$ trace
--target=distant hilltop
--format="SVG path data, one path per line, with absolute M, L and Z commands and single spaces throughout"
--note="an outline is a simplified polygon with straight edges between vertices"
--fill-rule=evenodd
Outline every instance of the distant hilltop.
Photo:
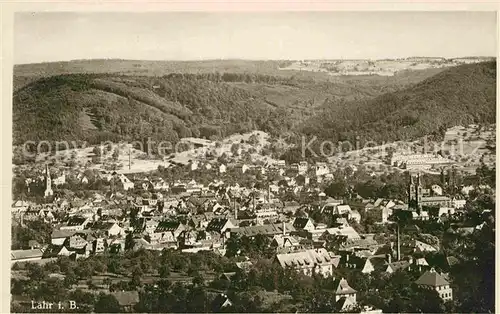
M 349 60 L 345 59 L 339 60 L 310 60 L 296 61 L 279 70 L 307 71 L 316 72 L 323 72 L 333 76 L 355 76 L 366 75 L 393 76 L 397 73 L 403 71 L 421 70 L 433 68 L 441 68 L 457 66 L 463 64 L 468 64 L 489 61 L 494 61 L 495 57 L 466 57 L 456 58 L 430 57 L 410 57 L 398 59 L 364 60 Z

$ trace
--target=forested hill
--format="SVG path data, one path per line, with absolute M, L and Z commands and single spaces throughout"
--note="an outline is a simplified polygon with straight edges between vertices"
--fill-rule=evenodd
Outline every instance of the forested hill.
M 366 99 L 344 102 L 340 101 L 326 103 L 321 111 L 303 123 L 299 129 L 299 133 L 333 141 L 355 140 L 357 135 L 361 141 L 372 140 L 376 142 L 412 139 L 432 134 L 436 135 L 444 131 L 446 127 L 474 123 L 494 123 L 496 116 L 496 62 L 486 62 L 475 64 L 456 66 L 402 90 L 381 95 L 372 99 Z
M 250 92 L 226 83 L 191 76 L 171 75 L 156 78 L 135 76 L 73 74 L 54 76 L 40 79 L 25 86 L 15 92 L 13 99 L 14 144 L 19 144 L 29 140 L 36 141 L 84 140 L 93 143 L 105 140 L 142 140 L 148 137 L 158 140 L 175 142 L 182 137 L 219 137 L 238 132 L 244 132 L 254 129 L 259 129 L 274 133 L 281 133 L 290 127 L 285 109 L 272 107 L 263 99 L 254 95 Z
M 183 137 L 217 138 L 236 133 L 259 129 L 275 135 L 282 135 L 313 115 L 317 109 L 332 101 L 370 98 L 399 89 L 429 77 L 442 69 L 403 72 L 394 77 L 366 76 L 325 79 L 316 73 L 304 76 L 276 70 L 277 63 L 242 62 L 160 63 L 151 64 L 138 62 L 131 67 L 131 62 L 89 61 L 85 63 L 26 65 L 15 68 L 13 105 L 14 125 L 14 145 L 30 140 L 41 141 L 84 140 L 92 144 L 105 140 L 123 140 L 134 141 L 149 138 L 174 142 Z M 133 72 L 121 73 L 136 67 L 147 72 L 144 76 Z M 165 71 L 177 68 L 180 72 L 157 75 L 160 70 Z M 115 71 L 115 73 L 97 73 L 97 69 Z M 191 73 L 197 65 L 200 72 Z M 226 69 L 239 69 L 228 73 Z

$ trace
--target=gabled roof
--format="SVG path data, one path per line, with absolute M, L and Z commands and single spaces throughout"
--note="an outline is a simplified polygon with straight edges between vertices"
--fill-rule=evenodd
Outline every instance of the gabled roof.
M 70 217 L 66 224 L 68 226 L 78 226 L 83 224 L 87 219 L 83 217 L 79 216 L 73 216 L 71 217 Z
M 415 263 L 416 265 L 429 266 L 428 262 L 427 261 L 423 256 L 422 258 L 420 258 L 416 259 Z
M 52 239 L 65 238 L 69 237 L 76 233 L 76 231 L 62 230 L 53 230 L 51 237 Z
M 459 259 L 453 256 L 450 256 L 446 258 L 448 265 L 451 266 L 455 265 L 459 263 Z
M 232 303 L 228 297 L 226 296 L 228 295 L 221 294 L 217 296 L 216 296 L 213 301 L 212 303 L 212 307 L 216 312 L 227 306 L 231 306 L 232 304 Z
M 400 269 L 405 269 L 409 267 L 411 265 L 409 261 L 397 261 L 395 262 L 389 263 L 388 267 L 389 266 L 393 271 L 396 271 Z
M 230 220 L 231 219 L 225 218 L 213 218 L 209 223 L 206 228 L 206 231 L 211 231 L 220 232 L 223 228 Z
M 287 243 L 290 243 L 291 246 L 296 246 L 300 244 L 298 240 L 295 238 L 291 236 L 284 236 L 281 234 L 276 234 L 273 238 L 273 243 L 276 242 L 277 246 L 280 247 L 284 246 L 286 242 Z
M 15 250 L 11 251 L 11 260 L 18 260 L 22 259 L 42 257 L 44 252 L 43 249 L 31 249 L 29 250 Z
M 336 309 L 339 311 L 344 311 L 349 309 L 355 305 L 355 304 L 351 299 L 351 298 L 342 297 L 337 301 L 336 305 Z
M 283 226 L 279 222 L 275 224 L 270 224 L 250 226 L 244 227 L 232 228 L 230 233 L 235 233 L 251 237 L 258 234 L 267 235 L 272 235 L 283 234 Z M 285 232 L 291 232 L 296 231 L 292 224 L 286 223 L 285 226 Z
M 347 204 L 341 204 L 343 205 L 339 205 L 337 206 L 337 210 L 338 212 L 345 211 L 351 211 L 351 207 Z
M 444 277 L 439 274 L 433 269 L 427 271 L 418 279 L 417 279 L 415 283 L 419 285 L 423 285 L 435 287 L 440 286 L 449 285 L 449 283 Z
M 236 265 L 238 268 L 244 270 L 249 268 L 254 265 L 253 264 L 251 261 L 245 261 L 241 262 L 237 262 Z
M 309 218 L 301 217 L 296 217 L 293 223 L 293 227 L 297 229 L 303 229 L 307 224 L 310 220 Z
M 64 250 L 68 251 L 67 248 L 66 249 L 64 245 L 49 245 L 45 250 L 43 253 L 43 257 L 46 258 L 55 257 L 62 251 L 60 250 Z
M 361 238 L 359 234 L 355 231 L 355 229 L 350 226 L 341 226 L 343 227 L 333 228 L 329 228 L 324 231 L 331 235 L 341 235 L 345 236 L 349 239 L 359 239 Z
M 277 254 L 276 258 L 280 264 L 284 268 L 288 267 L 301 268 L 311 268 L 315 265 L 331 265 L 337 264 L 338 266 L 337 260 L 338 256 L 333 255 L 333 253 L 329 252 L 325 249 L 311 249 L 303 251 L 284 254 Z
M 351 294 L 356 293 L 356 290 L 349 286 L 348 281 L 343 278 L 339 278 L 341 279 L 336 279 L 334 282 L 334 294 L 338 295 Z
M 179 222 L 175 221 L 171 221 L 165 220 L 167 221 L 163 221 L 158 224 L 155 230 L 155 232 L 174 231 L 183 225 Z

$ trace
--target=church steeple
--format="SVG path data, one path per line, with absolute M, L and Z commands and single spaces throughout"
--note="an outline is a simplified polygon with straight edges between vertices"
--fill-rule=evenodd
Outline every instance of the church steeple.
M 53 191 L 51 187 L 51 179 L 49 170 L 49 166 L 47 165 L 46 164 L 45 178 L 46 188 L 44 194 L 44 195 L 46 198 L 53 195 Z
M 420 173 L 418 173 L 415 177 L 414 179 L 414 175 L 410 174 L 410 182 L 408 188 L 408 207 L 413 208 L 418 211 L 419 209 L 419 202 L 422 195 L 422 187 L 420 177 Z

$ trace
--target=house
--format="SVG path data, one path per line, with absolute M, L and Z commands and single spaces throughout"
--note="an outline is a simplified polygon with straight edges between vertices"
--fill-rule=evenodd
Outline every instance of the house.
M 335 307 L 336 311 L 339 312 L 347 312 L 355 308 L 356 307 L 356 303 L 354 302 L 352 298 L 348 297 L 342 297 L 336 302 Z
M 360 273 L 368 274 L 372 273 L 375 269 L 369 257 L 360 257 L 353 254 L 346 254 L 342 263 L 346 268 L 353 268 L 358 269 L 362 272 Z
M 219 173 L 221 173 L 221 174 L 226 172 L 227 168 L 226 165 L 222 164 L 219 166 Z
M 340 215 L 349 214 L 351 211 L 351 209 L 349 205 L 339 205 L 336 207 L 336 211 L 333 213 L 336 214 Z
M 415 282 L 418 285 L 425 288 L 436 290 L 441 298 L 442 298 L 444 302 L 453 300 L 453 296 L 452 289 L 449 282 L 441 275 L 436 272 L 434 268 L 427 271 L 418 278 Z
M 116 291 L 110 293 L 115 297 L 119 304 L 122 309 L 123 312 L 133 312 L 134 305 L 138 303 L 139 301 L 139 295 L 138 291 Z
M 327 237 L 332 236 L 342 237 L 346 239 L 347 240 L 360 240 L 361 236 L 357 233 L 355 229 L 350 226 L 338 226 L 340 227 L 329 228 L 325 230 L 322 234 Z
M 179 237 L 179 236 L 186 228 L 182 223 L 174 221 L 164 220 L 166 221 L 163 221 L 159 222 L 154 232 L 155 233 L 166 233 L 171 232 L 175 240 Z
M 232 306 L 232 303 L 226 294 L 218 294 L 220 295 L 216 296 L 212 303 L 212 309 L 214 313 L 220 312 L 225 308 Z
M 306 231 L 314 230 L 315 228 L 314 224 L 310 218 L 298 217 L 294 219 L 293 226 L 297 231 L 298 229 L 303 230 L 308 230 Z
M 19 200 L 13 203 L 11 207 L 11 212 L 14 213 L 18 213 L 23 212 L 27 210 L 29 206 L 29 203 L 25 201 L 21 200 Z
M 383 313 L 381 309 L 376 309 L 370 306 L 363 306 L 362 311 L 361 310 L 360 314 L 381 314 Z
M 244 261 L 242 262 L 236 262 L 236 266 L 240 269 L 244 271 L 249 271 L 253 265 L 254 264 L 250 261 Z
M 80 216 L 73 216 L 68 219 L 68 221 L 59 228 L 60 230 L 75 231 L 79 231 L 84 230 L 87 225 L 90 221 L 90 220 L 91 219 Z
M 412 264 L 408 261 L 404 260 L 401 261 L 389 262 L 386 267 L 385 272 L 390 274 L 394 273 L 399 270 L 404 270 L 408 269 L 411 265 Z
M 70 237 L 71 236 L 76 233 L 76 231 L 68 230 L 53 230 L 52 234 L 51 235 L 51 244 L 56 245 L 61 245 L 65 242 L 66 238 Z
M 446 264 L 448 267 L 452 267 L 460 263 L 460 260 L 454 256 L 448 256 L 446 259 Z
M 19 250 L 12 250 L 11 253 L 11 264 L 13 264 L 17 262 L 28 262 L 37 261 L 42 259 L 44 253 L 44 249 L 42 248 L 37 248 L 39 249 Z
M 28 247 L 29 245 L 30 249 L 37 249 L 42 247 L 42 246 L 38 241 L 34 240 L 29 240 L 28 243 Z
M 416 240 L 415 239 L 413 246 L 414 244 L 414 252 L 417 253 L 418 253 L 437 252 L 438 250 L 434 247 L 433 246 L 423 242 Z
M 124 175 L 122 174 L 118 176 L 119 184 L 119 185 L 122 189 L 126 191 L 134 188 L 134 183 Z
M 336 214 L 337 206 L 338 206 L 344 203 L 343 202 L 342 200 L 335 200 L 331 198 L 330 198 L 323 202 L 321 209 L 321 213 L 328 214 L 332 214 L 330 215 Z
M 150 203 L 148 199 L 141 199 L 135 204 L 135 208 L 137 209 L 139 213 L 142 213 L 150 211 L 151 209 Z
M 243 174 L 245 173 L 250 169 L 248 165 L 244 164 L 236 164 L 234 167 L 235 170 L 242 173 Z
M 393 210 L 391 208 L 387 208 L 386 207 L 382 208 L 381 218 L 381 222 L 382 224 L 386 224 L 389 220 L 389 216 L 390 218 L 393 213 Z
M 77 233 L 71 236 L 65 240 L 64 244 L 67 248 L 72 249 L 79 249 L 84 248 L 87 244 L 87 240 L 81 235 Z
M 296 230 L 293 225 L 286 223 L 277 223 L 273 224 L 258 225 L 252 226 L 240 227 L 229 229 L 230 235 L 236 234 L 242 236 L 246 236 L 252 238 L 259 234 L 268 236 L 281 235 L 285 236 Z
M 298 173 L 302 175 L 307 173 L 308 169 L 308 165 L 307 161 L 301 161 L 300 163 L 299 161 L 298 168 Z
M 161 208 L 163 213 L 169 212 L 170 211 L 178 207 L 180 203 L 180 200 L 176 198 L 167 198 L 160 202 L 160 203 L 159 207 Z
M 152 182 L 153 188 L 156 191 L 164 191 L 168 190 L 169 187 L 167 183 L 161 178 L 157 179 Z
M 356 223 L 360 223 L 361 219 L 361 217 L 360 213 L 356 210 L 353 210 L 348 213 L 348 217 L 350 220 L 354 220 Z
M 192 161 L 188 164 L 190 165 L 190 170 L 193 171 L 197 170 L 199 166 L 199 162 L 197 161 Z
M 103 232 L 106 236 L 120 236 L 124 234 L 124 230 L 115 222 L 103 222 L 99 221 L 89 225 L 89 229 Z
M 375 208 L 374 204 L 371 202 L 369 202 L 365 204 L 365 212 L 369 211 Z
M 299 241 L 294 237 L 290 236 L 286 236 L 279 234 L 278 234 L 273 237 L 273 239 L 270 244 L 271 247 L 276 248 L 277 252 L 282 252 L 283 247 L 284 248 L 288 250 L 299 249 L 302 247 Z
M 420 257 L 422 258 L 417 258 L 414 263 L 415 265 L 420 266 L 429 266 L 428 262 L 427 261 L 424 257 Z
M 461 199 L 453 198 L 451 201 L 451 207 L 455 208 L 456 209 L 460 209 L 466 206 L 466 201 L 465 199 Z
M 205 214 L 201 214 L 199 215 L 194 215 L 190 217 L 188 221 L 188 225 L 192 228 L 197 229 L 205 229 L 208 225 L 210 221 Z
M 435 195 L 442 196 L 443 194 L 443 190 L 441 186 L 437 185 L 432 185 L 431 188 L 433 194 Z
M 97 254 L 100 253 L 104 252 L 106 247 L 105 244 L 105 242 L 103 238 L 98 238 L 94 240 L 92 244 L 93 252 Z
M 213 218 L 208 224 L 206 228 L 207 233 L 208 232 L 216 232 L 220 234 L 224 233 L 227 230 L 237 227 L 237 223 L 232 220 L 233 219 L 225 218 Z
M 296 270 L 310 276 L 314 273 L 317 273 L 325 277 L 333 275 L 333 267 L 337 267 L 341 257 L 335 255 L 323 248 L 319 249 L 313 249 L 290 253 L 276 255 L 275 262 L 279 263 L 284 268 L 291 267 Z
M 286 161 L 284 160 L 277 160 L 276 162 L 276 166 L 279 168 L 285 168 L 286 166 Z
M 357 291 L 352 288 L 348 283 L 346 279 L 342 278 L 334 280 L 334 286 L 333 284 L 334 289 L 335 301 L 338 302 L 343 298 L 348 299 L 354 304 L 356 304 L 356 295 Z
M 198 238 L 198 234 L 196 231 L 192 230 L 185 230 L 180 234 L 179 239 L 180 244 L 181 244 L 184 246 L 193 246 L 199 243 Z
M 51 258 L 61 256 L 70 256 L 74 253 L 65 246 L 63 245 L 52 245 L 48 247 L 47 248 L 44 253 L 43 258 Z
M 322 162 L 317 162 L 314 167 L 315 174 L 317 177 L 325 175 L 330 173 L 330 171 L 326 163 Z

